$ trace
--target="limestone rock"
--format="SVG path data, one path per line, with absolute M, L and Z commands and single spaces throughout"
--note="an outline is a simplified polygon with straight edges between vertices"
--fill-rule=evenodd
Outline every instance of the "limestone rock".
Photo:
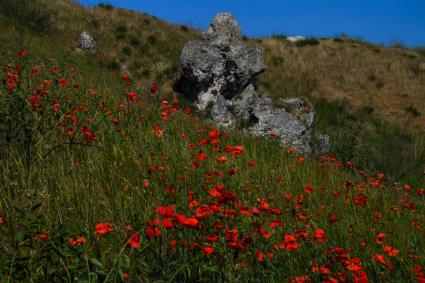
M 206 112 L 219 127 L 236 128 L 254 135 L 267 137 L 273 134 L 280 139 L 282 146 L 294 148 L 302 152 L 309 153 L 318 150 L 313 142 L 311 127 L 315 117 L 314 107 L 311 103 L 304 99 L 295 98 L 282 100 L 282 107 L 275 107 L 270 99 L 262 96 L 256 91 L 254 83 L 257 75 L 266 69 L 260 51 L 254 47 L 245 44 L 238 24 L 233 16 L 228 13 L 223 13 L 216 16 L 200 40 L 188 42 L 182 51 L 181 60 L 182 74 L 176 84 L 177 89 L 193 101 L 198 110 Z M 319 141 L 326 145 L 326 137 L 321 137 Z
M 79 48 L 90 53 L 96 53 L 96 44 L 93 38 L 88 32 L 84 31 L 80 34 L 78 49 Z

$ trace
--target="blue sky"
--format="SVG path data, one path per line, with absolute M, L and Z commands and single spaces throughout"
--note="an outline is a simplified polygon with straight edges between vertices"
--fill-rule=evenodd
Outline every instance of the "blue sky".
M 91 6 L 102 2 L 147 13 L 169 22 L 183 24 L 202 29 L 206 28 L 213 16 L 219 12 L 231 12 L 236 16 L 245 35 L 253 37 L 265 36 L 273 34 L 296 35 L 328 37 L 344 33 L 379 44 L 391 44 L 397 42 L 401 42 L 410 47 L 425 46 L 425 0 L 259 0 L 122 0 L 77 0 L 83 4 Z

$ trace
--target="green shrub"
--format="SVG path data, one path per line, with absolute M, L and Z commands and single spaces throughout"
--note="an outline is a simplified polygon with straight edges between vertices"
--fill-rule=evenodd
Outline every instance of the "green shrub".
M 140 41 L 138 37 L 135 35 L 130 35 L 129 38 L 129 42 L 132 46 L 136 47 L 140 45 Z
M 314 38 L 307 38 L 295 42 L 295 44 L 297 47 L 314 46 L 319 45 L 320 43 L 320 41 L 318 39 Z
M 421 116 L 422 114 L 418 109 L 412 106 L 410 106 L 405 109 L 406 112 L 412 115 L 412 117 L 416 118 Z
M 127 46 L 126 46 L 122 48 L 122 53 L 126 56 L 131 56 L 132 52 L 131 48 Z
M 157 41 L 157 36 L 154 34 L 152 34 L 147 37 L 147 41 L 150 45 L 154 45 Z
M 113 8 L 113 6 L 111 4 L 107 3 L 99 3 L 98 6 L 99 8 L 103 8 L 107 10 L 112 10 Z
M 274 34 L 270 37 L 273 39 L 282 40 L 286 40 L 287 36 L 279 34 Z
M 119 25 L 116 29 L 116 32 L 120 34 L 124 34 L 128 32 L 128 30 L 127 26 L 123 25 Z

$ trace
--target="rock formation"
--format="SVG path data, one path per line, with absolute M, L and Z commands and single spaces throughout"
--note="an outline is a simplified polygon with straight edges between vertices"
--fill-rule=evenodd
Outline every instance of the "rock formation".
M 87 32 L 83 31 L 80 35 L 78 47 L 80 49 L 86 51 L 90 53 L 96 53 L 96 44 L 92 36 Z
M 245 44 L 238 24 L 233 16 L 228 13 L 221 13 L 216 16 L 200 40 L 188 42 L 183 49 L 181 57 L 181 65 L 183 72 L 176 85 L 178 89 L 194 102 L 195 106 L 201 111 L 207 112 L 215 123 L 221 127 L 238 128 L 254 135 L 263 136 L 275 136 L 280 139 L 282 146 L 294 148 L 302 152 L 309 153 L 313 151 L 323 152 L 329 145 L 329 138 L 323 135 L 317 138 L 320 142 L 314 145 L 310 127 L 314 120 L 315 115 L 314 108 L 308 101 L 296 98 L 281 101 L 283 108 L 275 107 L 270 99 L 262 96 L 255 89 L 254 80 L 257 75 L 266 69 L 260 51 L 254 47 Z

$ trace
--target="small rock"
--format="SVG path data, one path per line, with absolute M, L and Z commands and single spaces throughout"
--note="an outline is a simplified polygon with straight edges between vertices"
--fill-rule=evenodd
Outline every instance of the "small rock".
M 290 36 L 286 38 L 287 40 L 294 43 L 295 42 L 306 39 L 304 36 Z
M 78 49 L 79 48 L 90 53 L 96 53 L 96 44 L 93 38 L 88 32 L 84 31 L 80 34 Z

